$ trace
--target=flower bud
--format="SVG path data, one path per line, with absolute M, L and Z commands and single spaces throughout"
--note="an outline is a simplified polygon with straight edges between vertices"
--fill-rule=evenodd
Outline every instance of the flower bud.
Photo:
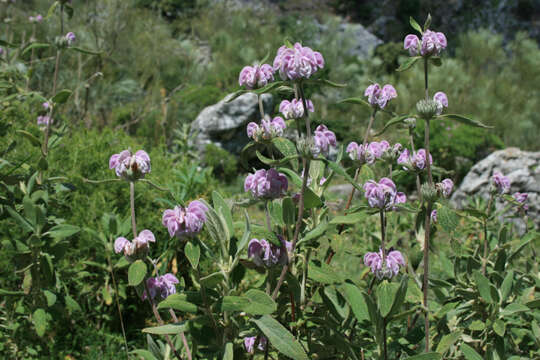
M 404 120 L 404 122 L 408 127 L 410 129 L 415 129 L 416 127 L 416 118 L 412 117 Z
M 428 120 L 430 119 L 437 114 L 439 109 L 439 103 L 433 100 L 426 100 L 424 99 L 417 102 L 416 107 L 419 114 L 423 119 Z
M 421 192 L 423 199 L 428 202 L 432 203 L 437 200 L 438 195 L 437 190 L 434 186 L 427 183 L 423 183 L 421 187 Z

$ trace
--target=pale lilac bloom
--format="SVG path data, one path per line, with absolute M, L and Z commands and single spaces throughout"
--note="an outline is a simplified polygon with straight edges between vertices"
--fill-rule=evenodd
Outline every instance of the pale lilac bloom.
M 364 259 L 364 264 L 370 267 L 373 274 L 379 279 L 387 278 L 390 279 L 398 274 L 400 267 L 405 266 L 405 262 L 403 256 L 399 251 L 395 250 L 391 251 L 387 254 L 385 259 L 385 263 L 383 263 L 383 254 L 381 248 L 378 253 L 376 252 L 369 252 L 365 254 Z
M 256 342 L 257 336 L 252 336 L 254 337 L 248 337 L 244 338 L 244 346 L 247 353 L 252 354 L 254 353 L 254 347 Z M 259 350 L 264 351 L 266 347 L 267 343 L 267 341 L 266 337 L 262 336 L 259 341 L 259 343 L 257 347 Z
M 65 35 L 65 39 L 66 41 L 68 46 L 70 46 L 75 42 L 76 38 L 75 34 L 73 32 L 69 32 Z
M 256 141 L 269 140 L 275 137 L 282 136 L 284 131 L 286 127 L 285 121 L 280 117 L 278 116 L 271 120 L 265 119 L 261 120 L 261 125 L 259 125 L 254 122 L 250 122 L 247 127 L 247 133 L 249 137 Z
M 415 35 L 414 34 L 410 34 L 405 37 L 404 42 L 404 49 L 409 51 L 410 56 L 417 56 L 419 53 L 420 42 L 419 38 Z
M 442 32 L 436 32 L 429 30 L 425 30 L 422 36 L 422 39 L 420 52 L 422 56 L 438 55 L 446 48 L 447 44 L 447 40 L 445 36 Z
M 364 159 L 365 155 L 365 149 L 362 143 L 360 145 L 355 142 L 350 142 L 352 143 L 349 143 L 346 149 L 346 151 L 351 159 L 354 160 L 362 161 Z
M 50 102 L 46 101 L 47 102 L 43 102 L 42 105 L 43 109 L 46 110 L 50 110 L 48 109 L 52 108 L 52 104 Z
M 273 63 L 274 71 L 279 71 L 280 77 L 284 80 L 294 80 L 302 78 L 306 79 L 310 77 L 319 69 L 324 68 L 324 60 L 321 54 L 308 47 L 304 47 L 299 43 L 295 43 L 292 49 L 285 46 L 279 48 Z
M 176 293 L 176 285 L 179 281 L 173 274 L 169 273 L 163 275 L 152 278 L 148 278 L 146 281 L 147 286 L 150 293 L 150 297 L 153 299 L 158 295 L 163 299 L 167 298 L 168 296 Z M 142 295 L 142 299 L 144 300 L 148 297 L 145 289 Z
M 304 108 L 303 104 L 302 99 L 292 99 L 291 101 L 285 100 L 281 102 L 279 107 L 279 111 L 284 115 L 285 119 L 296 119 L 300 118 L 304 116 Z M 306 101 L 306 105 L 309 112 L 314 112 L 314 107 L 312 101 L 307 99 Z
M 388 211 L 395 210 L 394 205 L 406 202 L 406 197 L 404 193 L 398 192 L 394 183 L 390 178 L 382 178 L 378 183 L 373 180 L 366 182 L 363 187 L 365 192 L 365 196 L 368 200 L 370 207 L 384 209 Z
M 117 176 L 130 180 L 134 179 L 135 180 L 142 178 L 151 171 L 150 159 L 148 155 L 144 150 L 140 150 L 133 154 L 128 150 L 124 150 L 118 154 L 115 154 L 110 157 L 109 164 L 109 169 L 114 169 Z
M 492 184 L 497 192 L 500 194 L 508 193 L 510 189 L 510 182 L 509 178 L 503 175 L 499 172 L 495 172 L 491 178 Z
M 126 257 L 130 261 L 135 258 L 139 258 L 143 257 L 147 254 L 149 247 L 149 242 L 155 242 L 155 237 L 153 233 L 149 230 L 145 229 L 139 233 L 139 235 L 130 242 L 125 237 L 120 237 L 116 239 L 114 245 L 114 249 L 115 253 L 123 253 Z
M 274 80 L 274 71 L 272 67 L 268 64 L 261 64 L 263 65 L 246 66 L 242 69 L 239 75 L 239 85 L 241 86 L 245 85 L 247 89 L 251 89 L 263 87 L 267 85 L 270 82 Z
M 406 165 L 418 171 L 423 170 L 426 166 L 426 153 L 425 149 L 420 149 L 416 152 L 411 155 L 408 149 L 404 149 L 401 154 L 397 159 L 397 163 Z M 433 162 L 432 157 L 430 153 L 429 160 L 430 166 Z
M 35 16 L 30 16 L 29 19 L 30 22 L 34 23 L 38 23 L 42 21 L 43 20 L 43 16 L 39 14 Z
M 244 190 L 251 193 L 254 198 L 259 199 L 263 198 L 268 199 L 276 198 L 282 196 L 287 191 L 288 185 L 288 181 L 285 175 L 276 171 L 276 170 L 272 168 L 268 170 L 261 169 L 256 171 L 254 174 L 250 174 L 246 177 L 244 185 Z
M 519 207 L 524 209 L 526 212 L 528 209 L 528 205 L 526 204 L 525 203 L 528 197 L 528 194 L 526 193 L 515 192 L 513 195 L 513 198 L 519 203 L 520 203 Z
M 368 103 L 375 107 L 379 106 L 382 110 L 390 100 L 397 97 L 397 92 L 392 85 L 388 84 L 381 88 L 378 83 L 374 83 L 366 88 L 365 93 L 364 91 L 364 96 L 368 97 Z
M 201 231 L 206 221 L 206 213 L 209 209 L 200 201 L 194 200 L 185 208 L 178 205 L 173 208 L 175 209 L 169 209 L 165 210 L 162 216 L 162 223 L 168 230 L 169 234 L 171 237 L 175 236 L 179 238 L 186 236 L 193 236 Z
M 437 210 L 433 210 L 430 215 L 431 220 L 433 223 L 437 223 Z
M 447 108 L 448 106 L 448 99 L 445 93 L 440 91 L 434 94 L 433 100 L 437 103 L 437 115 L 438 115 L 442 114 L 443 108 Z
M 281 246 L 277 246 L 270 242 L 264 239 L 259 240 L 257 239 L 252 239 L 248 245 L 248 257 L 258 266 L 270 267 L 274 265 L 285 265 L 288 261 L 288 251 L 292 251 L 292 243 L 284 240 L 281 236 L 278 236 L 282 244 Z
M 440 183 L 436 184 L 436 187 L 441 190 L 440 191 L 445 198 L 448 198 L 450 195 L 453 189 L 454 185 L 453 181 L 450 179 L 445 179 Z
M 49 116 L 45 115 L 41 116 L 38 116 L 37 119 L 37 124 L 39 127 L 46 128 L 49 123 L 52 124 L 53 122 L 53 121 Z
M 314 137 L 313 138 L 315 147 L 312 155 L 317 156 L 320 154 L 327 156 L 330 150 L 330 146 L 335 147 L 337 146 L 337 142 L 335 134 L 331 131 L 324 125 L 319 125 L 316 129 L 314 133 Z
M 321 178 L 319 182 L 319 186 L 322 186 L 326 183 L 327 179 L 328 178 L 322 177 Z

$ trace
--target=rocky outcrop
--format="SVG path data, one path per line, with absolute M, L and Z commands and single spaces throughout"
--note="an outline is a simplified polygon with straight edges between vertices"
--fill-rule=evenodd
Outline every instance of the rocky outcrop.
M 259 122 L 260 118 L 260 114 L 256 95 L 252 93 L 247 93 L 242 95 L 230 102 L 227 102 L 231 95 L 226 96 L 223 100 L 202 110 L 197 117 L 191 124 L 191 130 L 194 137 L 192 142 L 200 151 L 204 151 L 206 145 L 212 143 L 225 149 L 234 154 L 238 154 L 243 147 L 248 143 L 249 139 L 246 133 L 246 126 L 249 122 L 254 121 Z M 273 105 L 273 97 L 269 94 L 262 94 L 263 107 L 266 114 L 272 113 Z
M 527 202 L 529 207 L 528 216 L 535 221 L 537 227 L 540 227 L 540 152 L 528 152 L 515 148 L 508 148 L 493 153 L 473 166 L 453 195 L 451 199 L 455 206 L 460 207 L 464 207 L 472 196 L 480 196 L 486 199 L 489 199 L 490 183 L 490 179 L 494 172 L 498 171 L 509 178 L 511 182 L 511 190 L 510 194 L 517 192 L 527 193 L 528 197 Z M 499 200 L 496 205 L 498 209 L 502 209 L 503 205 Z M 519 227 L 523 228 L 523 222 L 515 222 Z

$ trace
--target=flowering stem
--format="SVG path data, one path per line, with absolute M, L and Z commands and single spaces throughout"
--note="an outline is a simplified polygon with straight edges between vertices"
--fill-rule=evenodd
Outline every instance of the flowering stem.
M 383 356 L 384 360 L 386 360 L 388 359 L 387 354 L 387 322 L 386 318 L 383 318 Z M 383 253 L 384 255 L 384 250 Z
M 298 88 L 300 97 L 301 97 L 303 105 L 304 114 L 306 130 L 306 135 L 309 140 L 311 137 L 311 132 L 310 123 L 307 104 L 304 92 L 302 83 L 301 82 Z
M 385 265 L 386 254 L 385 243 L 385 218 L 384 209 L 381 209 L 380 212 L 381 232 L 381 240 L 382 256 L 382 260 L 383 268 Z
M 264 109 L 262 101 L 262 98 L 260 94 L 257 94 L 258 102 L 259 109 L 261 117 L 261 122 L 263 118 L 264 120 Z
M 111 256 L 107 255 L 107 259 L 109 270 L 110 271 L 114 289 L 115 293 L 115 301 L 117 308 L 119 316 L 121 328 L 123 336 L 124 342 L 125 347 L 126 357 L 129 360 L 129 357 L 127 340 L 122 314 L 118 298 L 118 289 L 114 274 L 113 268 L 110 257 Z
M 132 230 L 134 238 L 137 237 L 137 232 L 135 214 L 135 193 L 134 182 L 130 180 L 130 202 L 131 220 Z
M 494 196 L 491 192 L 490 197 L 488 202 L 486 214 L 487 216 L 483 221 L 484 238 L 483 251 L 483 256 L 482 267 L 481 271 L 483 275 L 485 275 L 487 263 L 488 254 L 489 246 L 488 240 L 487 221 L 490 215 Z
M 272 228 L 271 221 L 268 204 L 269 203 L 268 199 L 266 202 L 265 200 L 265 210 L 266 222 L 267 228 L 270 233 L 272 233 Z
M 192 360 L 192 356 L 191 353 L 187 340 L 183 331 L 179 334 L 181 334 L 182 339 L 186 352 L 188 359 L 188 360 Z M 178 323 L 179 321 L 173 309 L 169 309 L 169 312 L 175 323 Z
M 419 202 L 422 203 L 421 183 L 420 180 L 420 175 L 417 171 L 416 176 L 416 181 L 417 191 L 419 199 Z M 413 153 L 415 153 L 415 148 L 414 144 L 413 133 L 412 129 L 409 129 L 409 140 L 412 152 Z

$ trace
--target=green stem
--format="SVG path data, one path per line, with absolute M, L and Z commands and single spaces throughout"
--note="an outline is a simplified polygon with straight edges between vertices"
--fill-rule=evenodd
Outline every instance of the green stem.
M 134 182 L 130 180 L 130 208 L 131 220 L 132 230 L 134 238 L 138 237 L 137 236 L 137 231 L 135 213 L 135 191 Z
M 492 204 L 494 199 L 494 194 L 492 193 L 491 192 L 490 197 L 488 202 L 486 214 L 487 216 L 483 221 L 484 240 L 483 249 L 483 255 L 482 266 L 481 271 L 484 276 L 486 272 L 489 246 L 488 238 L 487 221 L 491 213 Z

